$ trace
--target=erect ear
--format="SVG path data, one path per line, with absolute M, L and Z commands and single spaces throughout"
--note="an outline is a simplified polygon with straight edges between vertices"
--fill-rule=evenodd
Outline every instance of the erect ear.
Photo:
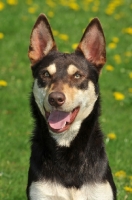
M 103 30 L 99 21 L 98 18 L 94 18 L 87 27 L 78 46 L 76 50 L 77 51 L 81 51 L 84 55 L 86 59 L 90 62 L 94 64 L 98 71 L 99 73 L 101 69 L 102 68 L 106 61 L 106 56 L 105 43 L 105 39 L 104 35 Z
M 55 49 L 57 49 L 53 36 L 49 23 L 45 15 L 44 14 L 40 14 L 33 28 L 32 33 L 31 31 L 30 44 L 28 54 L 29 58 L 31 62 L 31 65 L 33 65 L 35 64 L 50 52 L 50 50 Z

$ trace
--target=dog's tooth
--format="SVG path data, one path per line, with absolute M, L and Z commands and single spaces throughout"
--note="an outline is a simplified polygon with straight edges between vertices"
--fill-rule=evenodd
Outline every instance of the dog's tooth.
M 65 127 L 66 123 L 66 121 L 64 125 L 61 129 L 63 129 Z

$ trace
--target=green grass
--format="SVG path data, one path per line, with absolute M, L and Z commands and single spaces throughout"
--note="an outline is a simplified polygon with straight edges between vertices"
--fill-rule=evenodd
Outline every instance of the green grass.
M 101 124 L 106 137 L 106 148 L 113 174 L 118 190 L 118 200 L 132 200 L 132 192 L 128 192 L 123 189 L 127 186 L 132 188 L 132 127 L 132 94 L 129 90 L 132 86 L 132 80 L 129 75 L 132 71 L 132 28 L 129 33 L 124 32 L 125 28 L 132 27 L 131 15 L 132 11 L 132 5 L 130 0 L 112 1 L 95 0 L 88 4 L 89 1 L 84 0 L 80 1 L 75 1 L 78 7 L 69 0 L 65 6 L 61 4 L 62 0 L 54 1 L 44 1 L 40 0 L 34 1 L 28 0 L 20 1 L 15 5 L 9 5 L 8 1 L 0 0 L 0 33 L 4 33 L 4 38 L 0 38 L 0 80 L 4 80 L 8 83 L 6 87 L 0 87 L 0 162 L 0 200 L 12 200 L 16 199 L 21 200 L 26 199 L 25 192 L 30 151 L 30 145 L 29 140 L 32 129 L 32 122 L 29 105 L 29 96 L 32 80 L 29 61 L 27 55 L 30 33 L 37 16 L 42 12 L 49 16 L 49 20 L 53 29 L 58 31 L 58 35 L 54 36 L 60 51 L 73 51 L 72 44 L 79 42 L 81 38 L 83 29 L 86 27 L 90 19 L 97 16 L 100 20 L 102 24 L 106 38 L 107 46 L 107 62 L 102 72 L 100 79 L 100 85 L 102 97 L 102 111 Z M 118 101 L 116 100 L 113 95 L 114 92 L 119 92 L 124 95 L 125 99 Z M 116 43 L 116 48 L 110 49 L 109 44 L 113 41 L 113 37 L 120 39 Z M 69 38 L 67 41 L 60 39 L 60 34 L 67 34 Z M 116 134 L 116 139 L 109 139 L 107 135 L 112 132 Z M 118 177 L 114 175 L 122 169 L 125 173 L 124 177 L 119 173 Z M 114 71 L 108 71 L 106 65 L 113 65 Z M 113 58 L 116 54 L 120 59 L 116 60 Z M 31 7 L 33 7 L 33 13 L 28 12 Z M 115 8 L 111 10 L 110 4 Z M 10 2 L 15 2 L 15 0 L 10 0 Z M 4 5 L 2 10 L 2 1 Z M 106 8 L 108 11 L 106 14 Z

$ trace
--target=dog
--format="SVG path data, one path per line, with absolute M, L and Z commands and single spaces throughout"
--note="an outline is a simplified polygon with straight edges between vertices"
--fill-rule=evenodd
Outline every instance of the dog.
M 105 150 L 103 135 L 99 124 L 100 108 L 100 95 L 98 81 L 101 70 L 106 61 L 105 39 L 102 27 L 98 18 L 94 18 L 87 27 L 74 53 L 62 53 L 57 50 L 57 46 L 55 42 L 49 22 L 44 14 L 40 14 L 35 24 L 31 33 L 29 50 L 28 55 L 31 63 L 31 67 L 34 80 L 30 101 L 32 113 L 34 120 L 34 126 L 33 135 L 31 139 L 31 150 L 30 165 L 28 174 L 27 195 L 27 200 L 116 200 L 116 186 L 115 186 Z

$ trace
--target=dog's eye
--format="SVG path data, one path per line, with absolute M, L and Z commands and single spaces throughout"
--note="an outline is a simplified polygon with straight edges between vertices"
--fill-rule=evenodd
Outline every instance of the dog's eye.
M 80 79 L 81 78 L 81 74 L 77 73 L 75 74 L 74 75 L 75 80 L 76 79 Z
M 45 71 L 42 73 L 43 77 L 50 77 L 50 75 L 48 71 Z

